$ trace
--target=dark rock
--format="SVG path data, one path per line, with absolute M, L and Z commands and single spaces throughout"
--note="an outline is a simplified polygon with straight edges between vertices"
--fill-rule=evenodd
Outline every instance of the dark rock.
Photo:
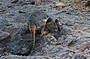
M 85 59 L 87 58 L 83 55 L 79 54 L 74 54 L 72 58 L 73 59 Z
M 90 7 L 90 0 L 86 2 L 85 6 L 86 6 Z
M 10 25 L 6 19 L 1 16 L 0 17 L 0 29 L 4 27 L 5 26 L 9 26 Z
M 15 0 L 10 3 L 17 3 L 18 1 L 19 0 Z
M 25 13 L 26 12 L 20 10 L 17 12 L 21 13 Z
M 35 1 L 33 1 L 29 4 L 35 5 Z
M 0 5 L 2 5 L 2 2 L 0 2 Z
M 7 32 L 0 31 L 0 41 L 6 39 L 11 35 Z
M 76 40 L 76 37 L 71 36 L 73 35 L 68 35 L 64 36 L 64 35 L 60 37 L 58 38 L 60 39 L 58 39 L 63 46 L 67 46 L 72 43 L 72 42 Z
M 6 13 L 8 8 L 5 6 L 1 5 L 0 8 L 0 14 L 5 14 Z
M 30 34 L 27 36 L 27 33 L 26 34 L 23 33 L 23 30 L 19 30 L 17 29 L 19 31 L 12 33 L 11 38 L 12 39 L 10 44 L 9 44 L 8 45 L 11 51 L 10 51 L 12 54 L 15 54 L 15 55 L 28 55 L 30 52 L 32 48 L 32 39 L 31 39 L 31 35 Z M 27 37 L 26 37 L 27 36 Z
M 9 42 L 6 42 L 5 40 L 3 41 L 4 43 L 7 44 L 9 50 L 9 53 L 12 53 L 12 54 L 17 54 L 17 55 L 27 55 L 30 54 L 30 52 L 32 48 L 32 39 L 31 39 L 31 36 L 30 33 L 26 33 L 27 30 L 29 29 L 27 28 L 28 27 L 22 24 L 19 24 L 14 26 L 8 26 L 8 27 L 2 29 L 2 31 L 6 31 L 6 32 L 9 32 L 10 34 L 9 36 L 11 37 L 7 41 L 9 41 Z M 3 38 L 1 37 L 1 33 L 0 33 L 0 38 Z M 6 37 L 4 33 L 3 37 Z M 0 39 L 0 40 L 2 40 Z M 6 42 L 6 43 L 5 43 Z
M 30 52 L 32 48 L 32 43 L 29 43 L 29 40 L 28 41 L 27 40 L 26 41 L 20 41 L 17 43 L 14 42 L 14 44 L 12 43 L 13 45 L 9 47 L 11 48 L 11 53 L 16 55 L 27 55 L 30 54 Z M 15 46 L 14 44 L 16 44 Z M 23 45 L 22 45 L 23 44 Z

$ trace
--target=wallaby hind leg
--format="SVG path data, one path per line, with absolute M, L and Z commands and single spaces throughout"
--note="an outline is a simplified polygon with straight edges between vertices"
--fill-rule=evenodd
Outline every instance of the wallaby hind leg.
M 29 26 L 29 30 L 31 31 L 33 39 L 33 48 L 35 45 L 35 38 L 36 30 L 36 26 L 34 24 L 33 26 Z

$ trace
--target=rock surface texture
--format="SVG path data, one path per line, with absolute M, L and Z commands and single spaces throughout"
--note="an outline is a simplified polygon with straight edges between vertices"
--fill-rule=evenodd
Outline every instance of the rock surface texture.
M 56 9 L 54 4 L 52 2 L 48 4 L 36 5 L 32 5 L 31 2 L 33 0 L 0 0 L 0 56 L 2 56 L 1 59 L 6 59 L 4 58 L 11 59 L 17 59 L 21 58 L 26 59 L 90 59 L 90 13 L 88 12 L 82 12 L 77 9 L 77 8 L 72 5 L 67 5 L 65 8 L 61 9 Z M 45 35 L 37 35 L 36 44 L 34 48 L 32 46 L 32 36 L 30 32 L 29 33 L 28 24 L 29 17 L 33 11 L 37 11 L 35 10 L 39 10 L 45 13 L 51 18 L 53 19 L 53 24 L 50 26 L 51 30 L 49 34 Z M 53 28 L 54 26 L 54 22 L 55 20 L 59 15 L 61 18 L 59 22 L 60 31 L 58 31 Z M 41 16 L 37 18 L 37 22 L 38 20 L 38 18 L 42 19 L 42 16 Z M 22 56 L 23 55 L 25 56 Z

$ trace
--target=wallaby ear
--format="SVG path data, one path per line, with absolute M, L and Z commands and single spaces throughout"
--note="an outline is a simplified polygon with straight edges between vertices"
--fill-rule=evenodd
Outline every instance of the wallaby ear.
M 59 17 L 57 17 L 58 22 L 61 18 Z

